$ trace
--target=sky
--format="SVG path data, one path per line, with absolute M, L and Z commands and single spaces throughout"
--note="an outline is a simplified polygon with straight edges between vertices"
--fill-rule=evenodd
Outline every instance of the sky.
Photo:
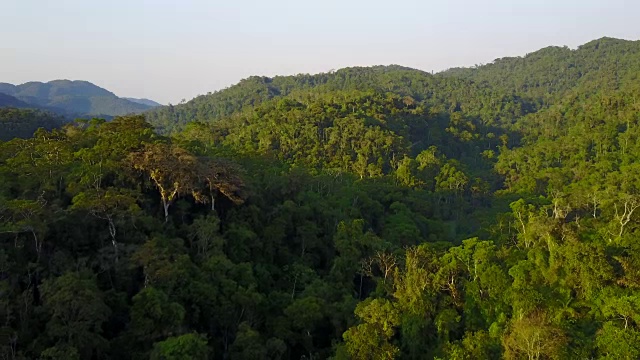
M 635 40 L 640 39 L 640 0 L 387 0 L 296 0 L 102 0 L 0 0 L 0 82 L 19 84 L 29 81 L 48 81 L 56 79 L 86 80 L 124 97 L 148 98 L 165 104 L 174 103 L 228 87 L 251 75 L 273 76 L 324 72 L 350 66 L 399 64 L 427 71 L 439 71 L 453 67 L 483 64 L 504 56 L 520 56 L 550 45 L 575 47 L 604 36 Z

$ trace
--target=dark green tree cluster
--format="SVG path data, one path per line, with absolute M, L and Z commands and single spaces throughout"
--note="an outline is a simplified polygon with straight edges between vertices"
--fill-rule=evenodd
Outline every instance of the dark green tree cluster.
M 3 326 L 2 355 L 15 358 L 221 358 L 327 358 L 333 354 L 335 344 L 353 321 L 355 304 L 373 290 L 372 278 L 363 268 L 364 261 L 377 254 L 388 254 L 430 239 L 455 239 L 455 217 L 446 205 L 430 206 L 444 194 L 425 187 L 400 185 L 393 174 L 364 179 L 347 171 L 321 171 L 256 153 L 247 154 L 227 146 L 213 146 L 186 133 L 172 139 L 158 136 L 140 116 L 105 120 L 78 121 L 55 131 L 38 130 L 32 138 L 12 140 L 2 144 L 0 204 L 4 300 L 2 306 Z M 432 160 L 437 163 L 441 156 L 434 151 Z M 471 211 L 463 205 L 456 212 Z M 461 204 L 468 200 L 460 194 Z
M 30 109 L 9 107 L 0 107 L 0 141 L 7 141 L 16 138 L 28 138 L 32 136 L 38 128 L 43 128 L 49 130 L 60 127 L 67 121 L 64 117 L 48 112 Z

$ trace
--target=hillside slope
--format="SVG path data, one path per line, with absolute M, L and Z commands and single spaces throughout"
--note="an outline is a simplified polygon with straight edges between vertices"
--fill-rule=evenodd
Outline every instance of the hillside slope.
M 434 75 L 397 66 L 343 69 L 330 74 L 248 79 L 231 88 L 182 105 L 153 110 L 148 117 L 169 136 L 158 135 L 142 115 L 76 121 L 55 131 L 38 131 L 33 137 L 0 142 L 0 315 L 3 319 L 0 354 L 11 359 L 430 359 L 640 359 L 640 80 L 640 43 L 604 38 L 573 49 L 553 47 L 471 69 L 453 69 Z M 32 110 L 13 110 L 21 120 Z
M 143 98 L 130 98 L 126 97 L 123 99 L 125 99 L 132 102 L 144 105 L 151 107 L 156 107 L 161 106 L 163 105 L 152 100 Z
M 142 112 L 151 108 L 151 106 L 134 102 L 118 97 L 111 92 L 86 81 L 55 80 L 46 83 L 38 82 L 30 82 L 19 85 L 0 83 L 0 92 L 14 97 L 34 107 L 49 109 L 70 116 L 115 116 Z
M 254 76 L 224 90 L 199 96 L 184 104 L 157 108 L 146 113 L 147 119 L 163 132 L 171 132 L 183 128 L 185 124 L 193 121 L 210 122 L 230 115 L 242 109 L 255 106 L 267 100 L 304 92 L 322 93 L 340 90 L 371 90 L 382 93 L 390 92 L 398 95 L 411 97 L 427 106 L 453 107 L 468 115 L 479 117 L 488 122 L 514 122 L 507 116 L 511 111 L 506 108 L 519 108 L 523 114 L 535 111 L 556 102 L 570 91 L 580 91 L 588 94 L 603 88 L 623 87 L 636 82 L 640 67 L 637 55 L 640 51 L 640 41 L 632 41 L 603 38 L 585 44 L 574 50 L 558 47 L 548 47 L 521 57 L 495 59 L 493 63 L 473 68 L 452 69 L 433 75 L 422 71 L 395 65 L 364 68 L 345 68 L 332 73 L 323 73 L 314 75 L 278 76 L 273 78 Z
M 22 108 L 29 107 L 29 104 L 26 103 L 12 96 L 0 92 L 0 107 L 7 107 Z

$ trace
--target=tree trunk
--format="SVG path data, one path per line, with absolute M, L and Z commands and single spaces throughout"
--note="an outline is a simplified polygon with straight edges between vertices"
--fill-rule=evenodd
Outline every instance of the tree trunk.
M 163 200 L 163 206 L 165 219 L 165 223 L 168 223 L 169 216 L 169 212 L 168 212 L 170 205 L 170 203 L 165 200 Z
M 35 243 L 35 247 L 37 254 L 37 258 L 36 263 L 39 263 L 40 261 L 41 253 L 41 249 L 42 245 L 38 238 L 36 233 L 35 230 L 32 229 L 30 230 L 34 238 Z
M 108 217 L 109 226 L 109 230 L 112 242 L 113 248 L 114 248 L 115 260 L 116 264 L 118 261 L 118 245 L 116 239 L 116 228 L 112 218 Z
M 295 294 L 297 282 L 298 275 L 296 274 L 294 278 L 294 282 L 291 295 L 291 299 L 293 300 L 295 296 Z

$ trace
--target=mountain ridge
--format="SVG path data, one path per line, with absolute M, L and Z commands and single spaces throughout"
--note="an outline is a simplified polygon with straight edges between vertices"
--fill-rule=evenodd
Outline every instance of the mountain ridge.
M 26 108 L 30 105 L 14 97 L 9 95 L 2 92 L 0 92 L 0 107 Z
M 547 47 L 524 56 L 496 59 L 490 64 L 433 74 L 399 66 L 351 67 L 328 73 L 274 78 L 255 76 L 219 92 L 138 115 L 78 121 L 47 132 L 56 120 L 46 121 L 33 109 L 0 108 L 0 190 L 0 257 L 4 346 L 0 345 L 4 358 L 35 359 L 356 359 L 640 359 L 640 221 L 640 43 L 601 39 L 575 49 Z M 6 128 L 25 138 L 8 140 Z M 31 125 L 45 128 L 32 134 Z
M 155 101 L 145 98 L 136 98 L 124 97 L 122 98 L 132 102 L 153 107 L 163 106 L 163 105 Z
M 64 79 L 46 82 L 32 81 L 17 85 L 6 83 L 0 83 L 0 93 L 4 93 L 30 105 L 31 107 L 49 110 L 62 114 L 68 117 L 83 116 L 105 116 L 109 117 L 143 112 L 151 108 L 151 106 L 131 101 L 117 96 L 112 92 L 85 80 L 68 80 Z
M 583 77 L 594 78 L 590 85 L 605 86 L 626 86 L 634 81 L 633 74 L 640 66 L 633 55 L 640 53 L 640 41 L 604 37 L 588 42 L 573 49 L 557 46 L 549 46 L 521 56 L 498 58 L 491 63 L 475 67 L 448 69 L 435 74 L 399 65 L 383 65 L 368 67 L 349 67 L 325 73 L 270 77 L 262 76 L 252 76 L 241 80 L 236 84 L 221 90 L 198 96 L 185 103 L 156 108 L 146 112 L 147 119 L 161 131 L 168 132 L 180 130 L 189 122 L 211 122 L 231 115 L 245 108 L 251 108 L 271 99 L 309 92 L 319 93 L 340 90 L 371 90 L 379 92 L 393 92 L 435 105 L 442 105 L 442 98 L 450 97 L 447 91 L 460 92 L 459 98 L 463 93 L 474 92 L 479 98 L 489 92 L 499 93 L 504 97 L 519 97 L 530 108 L 538 108 L 549 105 L 549 92 L 566 93 L 592 80 L 584 81 Z M 611 84 L 601 84 L 605 75 L 613 63 L 623 70 Z M 595 91 L 583 88 L 586 94 Z

